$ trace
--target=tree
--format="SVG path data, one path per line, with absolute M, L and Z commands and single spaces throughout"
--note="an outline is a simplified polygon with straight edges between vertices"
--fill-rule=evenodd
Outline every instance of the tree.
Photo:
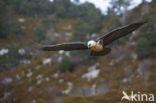
M 147 39 L 146 38 L 142 38 L 138 40 L 137 44 L 136 53 L 138 54 L 139 58 L 143 59 L 148 57 L 149 55 L 149 43 Z
M 51 10 L 50 11 L 52 5 L 51 5 L 52 3 L 48 0 L 13 0 L 12 2 L 11 0 L 11 5 L 16 12 L 21 14 L 30 15 L 36 16 L 41 14 L 52 13 Z
M 7 23 L 8 25 L 8 22 L 7 17 L 8 19 L 7 14 L 7 9 L 5 3 L 2 1 L 0 1 L 0 38 L 4 38 L 7 37 L 8 33 L 9 35 L 8 28 L 9 30 Z
M 45 33 L 46 35 L 46 31 L 42 26 L 38 26 L 38 28 L 37 26 L 35 30 L 35 34 L 37 37 L 39 42 L 41 42 L 41 41 L 46 39 Z
M 72 72 L 73 70 L 73 64 L 72 63 L 67 56 L 64 56 L 62 59 L 62 60 L 58 68 L 61 72 L 69 71 Z
M 142 0 L 142 3 L 145 3 L 146 1 L 147 0 Z
M 127 11 L 129 6 L 131 5 L 132 1 L 133 0 L 111 0 L 110 4 L 113 5 L 111 7 L 116 14 L 120 14 L 126 12 Z
M 139 41 L 138 39 L 136 47 L 136 52 L 138 55 L 140 59 L 142 59 L 146 58 L 151 57 L 155 58 L 156 56 L 155 54 L 156 50 L 156 46 L 155 48 L 156 42 L 156 37 L 155 33 L 156 35 L 155 24 L 153 23 L 148 23 L 142 27 L 141 30 L 141 35 L 137 36 L 139 37 Z
M 74 40 L 79 41 L 86 40 L 86 37 L 89 32 L 89 25 L 81 20 L 80 19 L 76 22 L 73 33 L 74 35 L 73 41 Z
M 19 61 L 20 57 L 21 58 L 18 52 L 18 48 L 16 44 L 9 44 L 8 47 L 8 51 L 9 51 L 7 55 L 4 55 L 2 60 L 0 62 L 0 67 L 4 68 L 5 69 L 10 69 L 14 68 L 18 65 Z
M 78 6 L 74 4 L 69 0 L 54 0 L 53 3 L 54 11 L 57 16 L 61 18 L 73 18 L 78 17 L 78 13 L 79 15 L 78 10 Z
M 80 5 L 79 9 L 80 7 L 79 15 L 81 19 L 82 20 L 89 25 L 89 33 L 93 33 L 98 31 L 100 29 L 102 20 L 103 20 L 103 18 L 102 14 L 99 9 L 96 9 L 94 5 L 90 3 L 87 2 L 85 3 L 81 5 Z
M 57 24 L 58 20 L 56 16 L 52 15 L 49 16 L 43 19 L 41 19 L 38 25 L 35 29 L 35 32 L 34 33 L 37 37 L 39 42 L 45 44 L 43 43 L 47 43 L 48 40 L 50 43 L 50 41 L 47 36 L 47 33 L 50 29 L 51 31 L 50 30 L 51 34 L 55 29 L 55 25 Z

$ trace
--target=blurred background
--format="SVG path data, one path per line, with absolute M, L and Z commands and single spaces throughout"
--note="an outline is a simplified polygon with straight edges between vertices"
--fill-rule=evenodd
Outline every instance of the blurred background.
M 121 100 L 123 90 L 127 92 L 134 91 L 144 93 L 152 93 L 156 95 L 156 0 L 0 0 L 0 102 L 3 103 L 119 103 Z M 77 41 L 86 41 L 97 37 L 114 29 L 133 22 L 138 21 L 139 20 L 150 21 L 137 30 L 123 38 L 120 39 L 114 42 L 110 45 L 112 49 L 111 53 L 102 57 L 90 57 L 88 51 L 78 51 L 66 52 L 62 51 L 56 52 L 50 52 L 40 51 L 39 48 L 41 45 Z

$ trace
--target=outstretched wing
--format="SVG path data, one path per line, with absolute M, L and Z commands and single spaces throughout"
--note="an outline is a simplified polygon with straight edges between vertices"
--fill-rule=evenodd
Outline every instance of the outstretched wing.
M 55 51 L 62 50 L 66 51 L 79 50 L 88 49 L 87 44 L 82 42 L 74 42 L 72 43 L 67 43 L 52 45 L 43 45 L 45 46 L 41 47 L 41 50 L 51 51 Z
M 103 45 L 106 45 L 114 41 L 115 40 L 116 40 L 124 36 L 125 36 L 138 28 L 146 22 L 135 22 L 137 23 L 133 23 L 129 25 L 116 29 L 110 32 L 105 35 L 104 35 L 96 40 L 98 41 L 99 40 L 103 40 Z

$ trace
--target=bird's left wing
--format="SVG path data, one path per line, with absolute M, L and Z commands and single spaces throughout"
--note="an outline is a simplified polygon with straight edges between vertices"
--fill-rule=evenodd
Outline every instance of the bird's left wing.
M 88 49 L 87 44 L 88 43 L 80 42 L 74 42 L 72 43 L 67 43 L 52 45 L 45 45 L 41 47 L 41 50 L 52 51 L 56 51 L 61 50 L 68 51 L 77 50 Z
M 114 30 L 105 35 L 104 35 L 97 39 L 98 40 L 96 41 L 101 40 L 103 41 L 103 45 L 106 45 L 114 41 L 115 40 L 116 40 L 124 36 L 125 36 L 138 28 L 146 22 L 136 22 L 128 25 Z

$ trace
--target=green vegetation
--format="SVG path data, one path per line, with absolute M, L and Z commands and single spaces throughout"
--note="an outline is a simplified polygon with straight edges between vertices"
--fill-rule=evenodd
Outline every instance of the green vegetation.
M 13 33 L 14 34 L 23 34 L 24 32 L 21 27 L 21 26 L 17 20 L 13 15 L 12 13 L 12 9 L 9 5 L 8 7 L 9 1 L 8 2 L 6 1 L 0 1 L 0 31 L 1 29 L 0 33 L 0 37 L 2 38 L 6 38 L 9 34 Z
M 155 58 L 156 46 L 155 48 L 156 42 L 156 37 L 155 33 L 156 35 L 156 30 L 153 28 L 155 28 L 155 24 L 154 22 L 152 23 L 149 22 L 148 24 L 144 25 L 141 29 L 141 33 L 139 34 L 142 34 L 138 36 L 139 40 L 137 42 L 136 48 L 136 52 L 141 60 L 142 59 L 148 58 L 150 57 Z
M 90 26 L 86 23 L 81 20 L 78 20 L 75 25 L 74 30 L 73 32 L 74 36 L 73 40 L 78 41 L 84 40 L 87 38 L 85 37 L 88 32 L 89 34 L 89 28 Z
M 67 56 L 63 56 L 63 57 L 60 63 L 58 68 L 59 70 L 59 71 L 63 72 L 67 71 L 72 72 L 73 70 L 73 65 L 69 58 Z
M 21 57 L 18 53 L 18 48 L 16 44 L 11 44 L 9 45 L 8 46 L 8 54 L 3 56 L 3 60 L 2 58 L 0 62 L 0 67 L 4 68 L 9 69 L 15 68 L 19 63 L 19 61 Z M 1 70 L 4 71 L 4 70 L 5 69 Z
M 81 4 L 78 0 L 74 0 L 74 3 L 69 0 L 54 0 L 51 2 L 48 0 L 1 0 L 0 3 L 0 103 L 74 103 L 112 103 L 121 102 L 122 92 L 124 90 L 130 93 L 131 90 L 138 91 L 145 93 L 154 93 L 156 96 L 156 85 L 155 81 L 156 73 L 156 46 L 156 28 L 155 24 L 156 18 L 156 11 L 154 8 L 156 4 L 155 0 L 150 3 L 145 2 L 139 5 L 135 8 L 131 10 L 126 9 L 134 3 L 129 0 L 112 0 L 106 14 L 102 14 L 93 4 L 86 2 Z M 84 51 L 58 52 L 40 51 L 39 47 L 44 44 L 52 44 L 77 41 L 86 41 L 95 38 L 116 28 L 133 22 L 139 20 L 149 21 L 130 35 L 121 39 L 118 41 L 113 43 L 113 46 L 109 45 L 112 49 L 111 53 L 103 57 L 91 57 L 88 50 Z
M 8 33 L 8 25 L 7 22 L 8 24 L 7 18 L 8 18 L 6 10 L 7 10 L 5 5 L 4 2 L 0 1 L 0 38 L 4 38 L 7 37 Z
M 34 32 L 38 39 L 38 41 L 44 44 L 45 43 L 49 43 L 47 42 L 45 41 L 50 41 L 46 35 L 47 35 L 47 32 L 49 32 L 49 29 L 51 33 L 53 33 L 55 29 L 55 27 L 57 23 L 57 18 L 53 15 L 51 15 L 49 16 L 48 17 L 41 20 L 40 21 L 38 25 L 35 29 L 35 32 Z

